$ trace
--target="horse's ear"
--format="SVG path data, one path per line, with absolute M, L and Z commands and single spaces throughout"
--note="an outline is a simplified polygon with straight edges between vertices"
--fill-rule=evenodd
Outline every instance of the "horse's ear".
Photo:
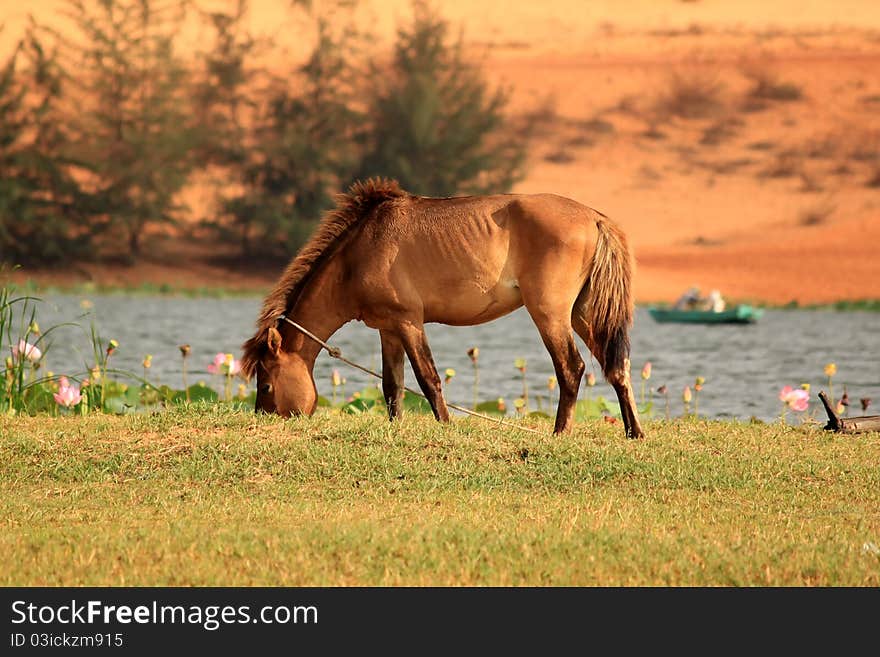
M 268 328 L 267 343 L 269 348 L 276 356 L 280 353 L 282 341 L 282 337 L 279 331 L 273 327 Z

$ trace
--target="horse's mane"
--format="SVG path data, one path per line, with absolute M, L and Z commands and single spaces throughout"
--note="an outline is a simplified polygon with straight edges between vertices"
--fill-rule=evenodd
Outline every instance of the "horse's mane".
M 351 229 L 360 223 L 377 206 L 385 201 L 407 195 L 395 180 L 380 178 L 370 178 L 365 181 L 355 181 L 346 193 L 336 195 L 336 207 L 327 211 L 309 239 L 289 264 L 272 291 L 265 297 L 254 336 L 244 343 L 241 365 L 242 374 L 247 378 L 251 377 L 266 348 L 266 335 L 269 328 L 275 326 L 279 316 L 286 313 L 297 300 L 310 276 L 327 260 Z

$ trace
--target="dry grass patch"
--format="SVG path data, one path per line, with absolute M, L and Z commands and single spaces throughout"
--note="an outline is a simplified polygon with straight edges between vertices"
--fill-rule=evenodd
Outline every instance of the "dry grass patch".
M 836 210 L 836 205 L 830 200 L 826 200 L 822 202 L 815 204 L 801 211 L 799 215 L 798 224 L 802 226 L 815 226 L 827 223 L 830 218 Z
M 744 122 L 740 119 L 736 117 L 726 117 L 712 123 L 704 129 L 699 143 L 702 145 L 716 146 L 736 136 L 739 128 L 744 127 Z
M 676 71 L 669 77 L 665 88 L 659 95 L 654 106 L 654 112 L 661 117 L 676 117 L 684 119 L 698 119 L 711 117 L 718 113 L 724 106 L 722 94 L 724 88 L 716 72 L 702 69 Z
M 778 145 L 771 141 L 762 140 L 760 141 L 753 142 L 747 145 L 747 149 L 758 151 L 769 151 L 774 149 Z
M 556 164 L 567 164 L 572 162 L 576 159 L 569 151 L 563 148 L 558 148 L 545 155 L 543 159 L 548 162 Z
M 824 191 L 824 186 L 820 177 L 817 173 L 803 170 L 799 174 L 802 185 L 801 183 L 800 191 L 807 193 L 812 193 Z
M 760 105 L 763 101 L 775 101 L 790 102 L 804 99 L 803 88 L 799 85 L 789 81 L 781 80 L 779 76 L 766 61 L 745 65 L 742 70 L 743 75 L 750 81 L 751 86 L 747 94 L 747 106 L 750 102 L 753 107 Z
M 802 164 L 801 157 L 794 151 L 789 150 L 778 154 L 774 157 L 769 165 L 758 173 L 758 178 L 789 178 L 798 175 L 802 172 Z

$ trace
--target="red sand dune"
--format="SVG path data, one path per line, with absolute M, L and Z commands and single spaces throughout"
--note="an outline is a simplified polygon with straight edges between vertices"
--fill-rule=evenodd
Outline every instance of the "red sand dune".
M 483 60 L 491 81 L 513 86 L 512 112 L 532 112 L 543 107 L 545 120 L 531 150 L 528 175 L 514 191 L 554 192 L 575 198 L 617 219 L 628 232 L 638 259 L 636 290 L 639 301 L 671 300 L 690 284 L 721 289 L 727 297 L 777 302 L 820 302 L 841 299 L 880 298 L 880 7 L 873 1 L 802 2 L 793 0 L 728 2 L 665 0 L 596 1 L 550 0 L 539 3 L 449 1 L 436 4 L 445 17 L 463 24 L 465 39 Z M 143 281 L 266 288 L 272 276 L 247 277 L 203 264 L 181 252 L 129 269 L 85 266 L 80 274 L 104 282 L 134 283 Z M 293 56 L 308 45 L 297 39 L 297 16 L 287 11 L 288 0 L 252 0 L 254 29 L 274 36 Z M 703 118 L 685 119 L 656 112 L 674 90 L 673 74 L 686 82 L 703 82 L 717 89 L 715 106 Z M 360 17 L 378 32 L 380 46 L 389 44 L 396 22 L 409 16 L 408 1 L 361 2 Z M 746 111 L 754 71 L 801 94 L 796 100 L 769 100 L 761 111 Z M 3 8 L 6 45 L 22 26 L 25 9 Z M 58 14 L 59 0 L 35 0 L 25 7 L 44 21 Z M 52 279 L 53 273 L 21 272 L 23 277 Z M 192 28 L 185 39 L 199 39 Z

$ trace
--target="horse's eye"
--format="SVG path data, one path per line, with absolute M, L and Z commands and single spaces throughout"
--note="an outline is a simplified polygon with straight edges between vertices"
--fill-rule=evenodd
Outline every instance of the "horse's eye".
M 260 387 L 260 392 L 267 394 L 271 392 L 272 390 L 272 385 L 268 383 L 264 384 Z

